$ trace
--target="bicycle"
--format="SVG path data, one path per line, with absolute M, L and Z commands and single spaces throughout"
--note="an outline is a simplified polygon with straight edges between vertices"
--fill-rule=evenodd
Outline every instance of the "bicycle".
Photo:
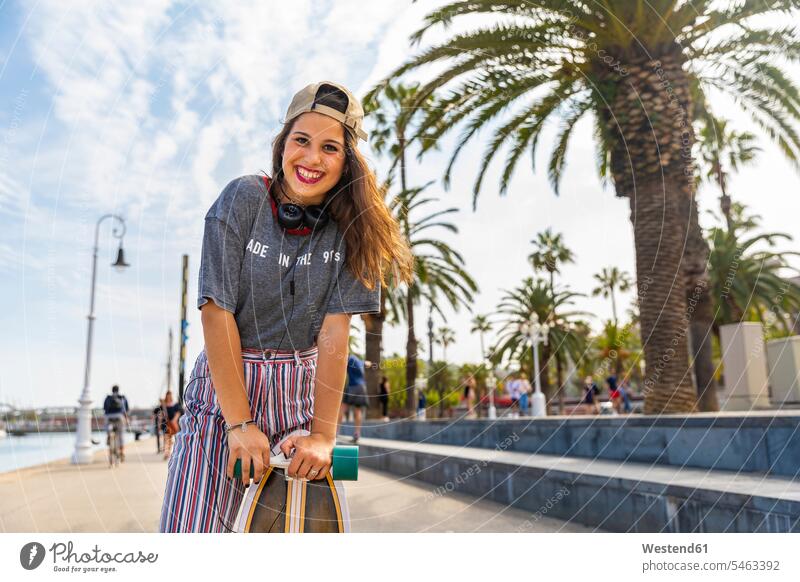
M 109 422 L 107 432 L 107 440 L 109 460 L 109 464 L 112 468 L 119 465 L 121 460 L 121 434 L 117 423 L 113 422 Z

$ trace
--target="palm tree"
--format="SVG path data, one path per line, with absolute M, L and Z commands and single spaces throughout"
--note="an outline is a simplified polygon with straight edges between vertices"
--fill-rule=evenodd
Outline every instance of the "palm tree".
M 695 207 L 692 159 L 694 101 L 705 102 L 704 95 L 711 87 L 731 96 L 778 144 L 791 160 L 798 161 L 800 139 L 794 127 L 800 115 L 800 94 L 796 85 L 772 62 L 776 53 L 792 63 L 800 60 L 800 44 L 795 27 L 772 25 L 798 6 L 797 0 L 747 1 L 732 4 L 703 0 L 682 3 L 675 0 L 605 0 L 601 2 L 540 0 L 533 2 L 456 1 L 434 10 L 411 39 L 416 44 L 433 25 L 450 26 L 458 17 L 483 13 L 514 18 L 455 36 L 428 49 L 390 73 L 390 80 L 432 63 L 443 61 L 448 65 L 417 91 L 420 101 L 447 84 L 449 92 L 418 126 L 427 138 L 421 153 L 454 127 L 467 123 L 443 176 L 447 186 L 458 154 L 482 127 L 495 121 L 502 112 L 518 106 L 493 132 L 474 185 L 473 208 L 490 162 L 505 143 L 511 146 L 500 180 L 500 194 L 505 194 L 516 165 L 527 149 L 534 160 L 536 145 L 548 118 L 555 113 L 563 118 L 547 170 L 556 194 L 566 161 L 566 148 L 577 122 L 587 113 L 593 114 L 599 173 L 612 180 L 618 196 L 629 198 L 636 251 L 636 272 L 647 373 L 645 412 L 691 412 L 697 398 L 690 379 L 684 316 L 687 305 L 686 290 L 672 281 L 682 269 L 682 252 L 688 222 L 684 218 Z
M 486 361 L 486 353 L 484 347 L 484 333 L 491 330 L 491 324 L 488 320 L 488 316 L 484 315 L 477 315 L 471 320 L 472 326 L 469 332 L 474 333 L 479 333 L 481 354 L 481 365 Z
M 392 324 L 398 322 L 390 320 L 386 304 L 392 300 L 391 290 L 395 289 L 394 273 L 390 270 L 386 275 L 386 280 L 381 289 L 380 309 L 379 313 L 370 313 L 360 314 L 365 326 L 365 359 L 376 364 L 382 362 L 382 348 L 383 328 L 386 323 Z M 378 367 L 367 367 L 364 372 L 368 395 L 372 397 L 370 401 L 375 403 L 379 402 L 379 382 L 381 373 Z M 379 413 L 376 407 L 370 407 L 366 410 L 368 417 L 378 417 Z M 388 188 L 388 184 L 384 184 L 384 197 Z
M 560 233 L 554 234 L 549 227 L 543 232 L 537 234 L 536 238 L 531 241 L 535 248 L 534 252 L 530 254 L 528 258 L 533 267 L 534 271 L 546 271 L 549 275 L 551 297 L 555 298 L 555 289 L 554 274 L 560 272 L 559 268 L 562 264 L 574 262 L 574 256 L 571 250 L 566 247 Z M 555 354 L 557 389 L 559 396 L 560 409 L 563 409 L 563 392 L 564 388 L 562 376 L 562 352 L 556 349 Z M 555 300 L 548 323 L 553 324 L 557 319 Z
M 551 293 L 554 289 L 554 273 L 560 273 L 559 267 L 564 264 L 574 262 L 574 256 L 571 250 L 566 247 L 560 233 L 554 234 L 550 228 L 542 232 L 537 234 L 536 238 L 530 241 L 535 246 L 535 251 L 529 255 L 528 259 L 531 263 L 535 271 L 545 271 L 549 274 L 549 278 Z
M 553 295 L 547 282 L 540 278 L 527 277 L 518 288 L 505 292 L 497 311 L 505 317 L 490 359 L 496 364 L 505 361 L 518 360 L 523 367 L 530 371 L 532 379 L 534 370 L 529 340 L 520 330 L 520 325 L 524 322 L 529 322 L 535 312 L 540 322 L 549 321 L 554 308 L 560 309 L 571 305 L 580 294 L 568 291 L 557 292 Z M 570 324 L 570 320 L 584 313 L 575 311 L 562 312 L 559 319 L 550 324 L 546 343 L 539 352 L 540 381 L 546 398 L 551 402 L 553 395 L 547 373 L 550 356 L 554 353 L 564 354 L 569 353 L 574 360 L 579 360 L 583 350 L 582 336 L 576 326 Z
M 363 98 L 363 105 L 365 113 L 373 125 L 370 135 L 371 144 L 377 154 L 388 153 L 392 161 L 386 181 L 391 182 L 396 168 L 399 164 L 401 190 L 406 191 L 408 187 L 406 172 L 406 154 L 409 146 L 424 138 L 414 132 L 422 114 L 437 106 L 435 97 L 431 94 L 424 97 L 419 96 L 419 83 L 405 83 L 396 82 L 383 84 L 380 93 L 374 91 Z M 436 147 L 436 144 L 429 144 L 429 147 Z
M 388 153 L 392 162 L 385 184 L 387 192 L 391 183 L 395 168 L 399 165 L 401 194 L 394 199 L 405 237 L 410 238 L 410 226 L 407 215 L 410 210 L 407 205 L 407 196 L 403 194 L 409 191 L 407 182 L 406 161 L 406 152 L 415 139 L 409 136 L 424 107 L 434 106 L 434 99 L 431 95 L 417 102 L 419 84 L 388 83 L 384 88 L 381 95 L 366 96 L 363 102 L 364 110 L 373 125 L 370 137 L 373 148 L 378 155 Z M 417 342 L 415 333 L 413 304 L 409 303 L 404 307 L 408 325 L 406 353 L 406 382 L 407 390 L 414 391 L 414 384 L 417 373 Z M 382 337 L 383 323 L 386 317 L 386 302 L 382 302 L 382 311 L 378 314 L 366 314 L 364 317 L 367 330 L 367 352 L 373 356 L 377 351 L 379 362 Z M 376 369 L 367 375 L 368 392 L 377 395 L 378 389 L 378 373 Z M 416 405 L 408 397 L 407 402 L 407 410 L 412 414 Z M 405 295 L 408 302 L 412 301 L 415 293 L 410 292 Z M 390 295 L 390 289 L 384 288 L 384 296 Z
M 594 278 L 601 284 L 592 290 L 592 295 L 595 296 L 601 295 L 605 298 L 611 298 L 613 321 L 611 324 L 613 327 L 613 332 L 607 325 L 605 335 L 606 339 L 615 340 L 620 337 L 616 305 L 615 291 L 625 292 L 629 290 L 631 286 L 631 280 L 627 273 L 612 266 L 613 267 L 603 268 L 599 274 L 595 274 Z M 615 359 L 615 367 L 614 371 L 617 376 L 621 375 L 623 358 L 619 357 Z M 610 345 L 609 349 L 618 353 L 624 348 L 620 345 L 616 346 Z
M 455 342 L 455 336 L 454 332 L 451 328 L 447 327 L 442 327 L 437 330 L 435 342 L 443 347 L 443 361 L 447 364 L 447 360 L 446 351 L 448 346 Z
M 755 144 L 755 135 L 748 131 L 740 132 L 729 128 L 728 121 L 716 118 L 712 116 L 705 120 L 699 132 L 698 149 L 704 172 L 700 177 L 717 185 L 721 190 L 720 204 L 722 212 L 729 230 L 733 228 L 731 213 L 731 199 L 728 193 L 728 178 L 730 174 L 737 171 L 743 165 L 753 161 L 760 150 Z
M 605 298 L 611 298 L 614 327 L 618 327 L 618 322 L 615 295 L 615 291 L 624 292 L 628 291 L 631 287 L 631 282 L 629 273 L 619 270 L 616 266 L 602 268 L 600 273 L 594 275 L 594 278 L 599 282 L 599 286 L 592 290 L 592 295 L 597 296 L 601 295 Z
M 414 327 L 414 308 L 423 298 L 444 318 L 444 314 L 440 306 L 440 293 L 454 311 L 463 306 L 469 310 L 478 286 L 465 269 L 463 257 L 446 242 L 431 236 L 426 231 L 433 228 L 442 228 L 454 233 L 458 232 L 457 226 L 450 222 L 440 220 L 441 217 L 458 211 L 455 207 L 432 212 L 418 219 L 410 216 L 426 204 L 437 202 L 437 198 L 423 197 L 423 192 L 432 182 L 423 186 L 404 191 L 397 195 L 390 206 L 407 235 L 415 261 L 413 282 L 404 288 L 392 289 L 393 298 L 388 302 L 397 319 L 405 318 L 408 326 L 406 365 L 406 380 L 408 389 L 412 391 L 417 374 L 417 353 L 418 347 Z
M 486 372 L 485 365 L 487 357 L 484 345 L 484 334 L 490 331 L 492 327 L 487 315 L 477 315 L 471 320 L 472 326 L 469 332 L 479 334 L 480 342 L 480 351 L 481 355 L 480 362 L 477 368 L 481 372 L 481 378 L 477 383 L 477 395 L 476 393 L 477 403 L 482 401 L 485 384 L 483 378 Z
M 752 233 L 759 225 L 759 216 L 744 216 L 744 206 L 732 202 L 731 209 L 732 230 L 725 227 L 715 227 L 709 230 L 709 240 L 712 248 L 709 267 L 713 294 L 718 300 L 715 312 L 714 332 L 719 341 L 719 329 L 721 325 L 743 321 L 760 321 L 768 325 L 776 325 L 788 334 L 792 327 L 786 315 L 800 312 L 800 286 L 779 274 L 783 270 L 793 270 L 786 261 L 787 255 L 800 256 L 797 252 L 765 250 L 755 250 L 754 247 L 765 245 L 773 249 L 779 240 L 793 240 L 789 235 L 781 233 Z

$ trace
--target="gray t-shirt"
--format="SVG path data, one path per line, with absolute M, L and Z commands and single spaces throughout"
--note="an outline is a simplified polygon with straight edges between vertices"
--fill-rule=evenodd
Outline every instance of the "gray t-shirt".
M 226 186 L 206 214 L 198 288 L 198 309 L 210 299 L 220 307 L 234 314 L 243 348 L 301 350 L 315 345 L 326 313 L 378 313 L 380 309 L 380 281 L 371 291 L 346 268 L 346 244 L 339 227 L 334 220 L 309 235 L 292 234 L 281 227 L 273 213 L 263 176 L 249 175 L 234 179 Z

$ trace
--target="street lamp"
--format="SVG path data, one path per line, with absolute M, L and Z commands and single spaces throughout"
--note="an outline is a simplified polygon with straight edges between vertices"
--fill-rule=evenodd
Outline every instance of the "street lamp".
M 429 371 L 428 375 L 432 374 L 433 366 L 433 347 L 434 341 L 432 311 L 432 304 L 429 309 L 429 314 L 427 322 L 428 332 L 429 358 Z
M 488 374 L 486 380 L 486 385 L 489 392 L 489 398 L 488 419 L 496 419 L 496 409 L 494 401 L 494 394 L 497 386 L 497 382 L 491 362 L 487 359 L 485 364 L 488 370 Z
M 546 346 L 549 329 L 549 326 L 545 323 L 539 323 L 538 315 L 534 312 L 531 317 L 530 322 L 522 322 L 519 327 L 520 331 L 530 339 L 532 345 L 534 366 L 535 387 L 535 391 L 532 397 L 532 416 L 537 417 L 546 416 L 546 403 L 544 395 L 541 390 L 540 372 L 538 358 L 538 344 L 541 340 Z
M 99 246 L 99 232 L 100 224 L 106 219 L 110 218 L 118 221 L 120 229 L 115 225 L 111 234 L 120 241 L 116 262 L 110 265 L 120 272 L 130 265 L 125 262 L 122 240 L 126 231 L 124 220 L 119 216 L 112 214 L 106 214 L 98 220 L 96 226 L 93 252 L 90 306 L 90 312 L 88 316 L 88 326 L 84 384 L 83 390 L 79 399 L 80 406 L 78 410 L 76 447 L 72 457 L 72 464 L 87 464 L 92 462 L 92 444 L 91 440 L 92 422 L 92 414 L 89 384 L 94 315 L 97 262 Z

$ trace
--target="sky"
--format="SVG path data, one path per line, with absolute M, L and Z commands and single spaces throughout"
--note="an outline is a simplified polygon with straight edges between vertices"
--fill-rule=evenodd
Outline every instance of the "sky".
M 413 3 L 408 0 L 269 3 L 192 3 L 155 0 L 126 3 L 0 1 L 0 302 L 0 401 L 20 406 L 75 406 L 83 387 L 95 223 L 106 213 L 120 214 L 125 221 L 124 249 L 131 267 L 119 273 L 110 268 L 119 244 L 107 219 L 100 228 L 95 316 L 90 385 L 95 404 L 117 383 L 134 406 L 150 406 L 164 389 L 168 329 L 178 332 L 182 254 L 189 254 L 187 375 L 204 342 L 195 297 L 204 214 L 224 185 L 236 176 L 268 170 L 271 158 L 270 144 L 292 95 L 303 86 L 323 79 L 340 82 L 360 96 L 411 54 L 452 34 L 433 29 L 419 48 L 410 49 L 408 39 L 437 2 Z M 543 170 L 556 124 L 543 135 L 536 172 L 520 163 L 505 197 L 497 195 L 502 154 L 487 175 L 476 212 L 471 211 L 472 186 L 489 131 L 484 131 L 461 154 L 449 190 L 440 183 L 457 131 L 435 152 L 408 166 L 409 181 L 416 186 L 435 180 L 426 193 L 439 199 L 438 208 L 457 207 L 458 235 L 442 234 L 463 256 L 480 289 L 471 311 L 447 312 L 446 322 L 437 317 L 433 325 L 452 327 L 458 340 L 446 353 L 452 363 L 480 360 L 479 338 L 469 332 L 474 314 L 493 314 L 503 294 L 533 273 L 527 260 L 535 234 L 549 227 L 562 234 L 577 260 L 564 268 L 559 281 L 586 295 L 574 307 L 591 313 L 595 328 L 612 315 L 609 301 L 591 296 L 594 274 L 609 265 L 634 273 L 634 252 L 628 202 L 600 183 L 596 171 L 589 119 L 580 124 L 570 146 L 560 195 L 554 195 Z M 758 162 L 740 172 L 731 182 L 732 196 L 760 215 L 765 229 L 792 234 L 796 241 L 782 248 L 798 250 L 800 204 L 797 173 L 763 137 Z M 400 326 L 385 330 L 384 354 L 404 353 L 405 329 Z M 700 190 L 701 225 L 714 223 L 706 211 L 717 208 L 718 191 L 709 186 Z M 749 122 L 729 102 L 714 99 L 715 110 L 746 128 Z M 388 162 L 361 146 L 381 177 Z M 426 333 L 427 306 L 418 310 L 418 336 Z M 632 292 L 618 298 L 621 311 L 630 305 Z M 478 19 L 465 19 L 459 26 L 482 24 Z M 363 324 L 355 317 L 363 350 Z M 428 69 L 408 78 L 424 78 Z

